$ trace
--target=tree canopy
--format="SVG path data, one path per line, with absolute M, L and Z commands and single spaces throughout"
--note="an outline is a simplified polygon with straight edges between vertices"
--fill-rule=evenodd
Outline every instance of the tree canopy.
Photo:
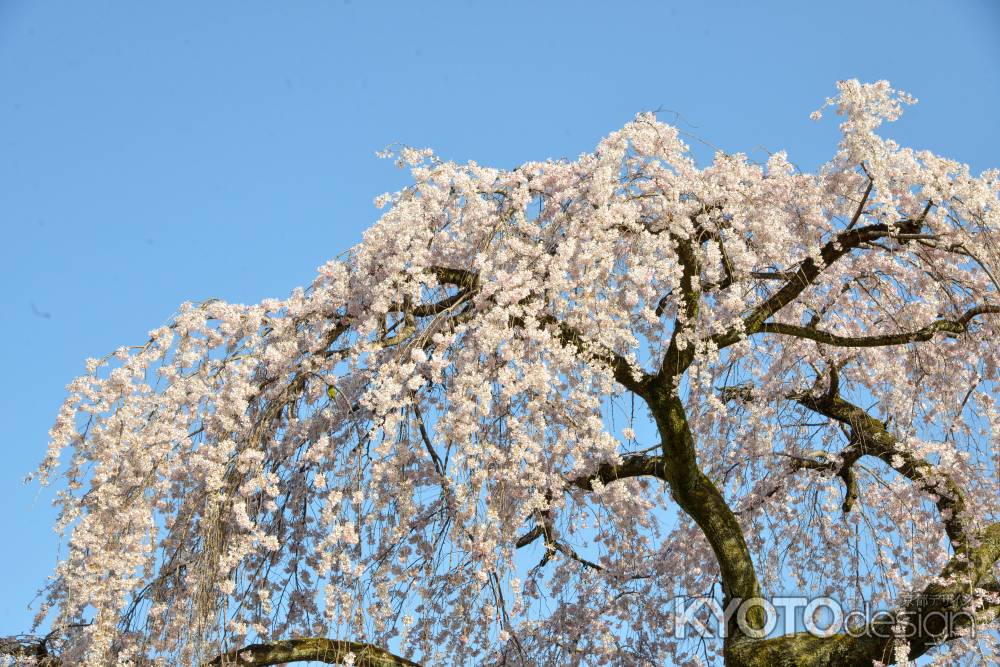
M 942 663 L 993 652 L 999 600 L 1000 504 L 997 489 L 1000 298 L 997 281 L 1000 174 L 901 146 L 877 132 L 914 100 L 884 83 L 843 82 L 828 104 L 841 118 L 841 138 L 832 159 L 813 173 L 803 173 L 781 152 L 759 165 L 744 155 L 720 153 L 699 168 L 677 130 L 644 113 L 576 160 L 529 162 L 510 170 L 442 161 L 426 150 L 400 149 L 393 156 L 412 171 L 412 186 L 376 200 L 385 212 L 356 247 L 321 267 L 310 286 L 259 304 L 189 303 L 144 342 L 87 362 L 87 373 L 71 383 L 36 478 L 56 484 L 65 549 L 38 612 L 54 629 L 46 643 L 21 650 L 56 664 L 277 664 L 306 659 L 358 665 L 663 665 L 860 665 L 900 663 L 930 652 Z M 789 592 L 883 605 L 895 615 L 867 620 L 860 632 L 762 634 L 763 606 L 725 624 L 725 638 L 680 637 L 677 599 L 705 596 L 730 604 Z M 943 619 L 906 633 L 901 619 L 931 617 Z

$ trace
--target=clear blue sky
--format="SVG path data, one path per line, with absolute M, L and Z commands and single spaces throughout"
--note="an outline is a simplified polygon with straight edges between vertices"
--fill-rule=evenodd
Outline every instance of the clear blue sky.
M 0 635 L 26 630 L 31 622 L 26 606 L 55 563 L 57 539 L 51 528 L 50 494 L 19 482 L 40 458 L 66 383 L 83 370 L 83 360 L 138 341 L 169 317 L 181 301 L 215 298 L 252 303 L 310 281 L 314 268 L 355 243 L 376 217 L 372 197 L 403 185 L 405 176 L 373 153 L 391 142 L 433 147 L 443 157 L 509 167 L 528 159 L 578 155 L 640 111 L 666 107 L 683 115 L 678 125 L 729 152 L 787 149 L 793 161 L 808 170 L 832 154 L 836 123 L 807 120 L 842 78 L 887 79 L 921 99 L 891 130 L 900 141 L 969 162 L 975 171 L 1000 165 L 1000 1 L 917 2 L 542 2 L 248 2 L 169 2 L 0 0 L 0 269 L 5 287 L 0 293 L 0 410 L 5 417 L 0 472 L 0 589 Z

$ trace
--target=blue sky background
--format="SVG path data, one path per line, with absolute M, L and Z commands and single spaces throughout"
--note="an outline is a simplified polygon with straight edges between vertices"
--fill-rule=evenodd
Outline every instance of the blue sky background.
M 808 120 L 841 78 L 887 79 L 921 99 L 891 130 L 899 141 L 968 162 L 976 172 L 1000 164 L 1000 2 L 635 2 L 405 2 L 144 2 L 0 0 L 0 277 L 0 411 L 4 416 L 0 478 L 0 577 L 0 636 L 26 630 L 31 623 L 27 605 L 55 563 L 58 537 L 51 530 L 50 494 L 20 483 L 44 453 L 48 430 L 69 381 L 83 370 L 83 360 L 143 339 L 185 300 L 222 299 L 251 303 L 309 282 L 316 266 L 351 246 L 378 216 L 371 199 L 406 183 L 404 174 L 373 154 L 392 142 L 432 147 L 444 158 L 510 167 L 525 160 L 578 155 L 643 109 L 672 109 L 660 117 L 729 152 L 785 149 L 802 169 L 813 169 L 833 152 L 836 122 Z

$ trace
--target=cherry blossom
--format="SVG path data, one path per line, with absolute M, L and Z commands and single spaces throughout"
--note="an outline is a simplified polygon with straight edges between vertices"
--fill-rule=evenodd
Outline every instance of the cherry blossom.
M 70 383 L 36 479 L 53 485 L 65 546 L 37 616 L 55 630 L 50 641 L 66 664 L 272 664 L 320 658 L 358 665 L 903 664 L 929 652 L 943 665 L 995 652 L 1000 535 L 997 463 L 1000 302 L 997 285 L 1000 172 L 973 175 L 964 164 L 900 145 L 878 133 L 915 100 L 886 83 L 841 82 L 827 106 L 839 114 L 841 138 L 832 159 L 813 173 L 803 173 L 780 151 L 760 165 L 742 154 L 720 154 L 698 167 L 678 131 L 644 112 L 576 160 L 529 162 L 509 170 L 443 161 L 427 150 L 393 149 L 389 154 L 413 174 L 410 187 L 377 199 L 383 215 L 346 254 L 320 267 L 311 286 L 259 304 L 188 303 L 144 342 L 86 362 L 86 373 Z M 915 612 L 899 596 L 915 591 L 939 595 L 924 611 L 973 611 L 979 624 L 949 626 L 945 652 L 926 633 L 904 638 L 896 617 L 885 622 L 886 638 L 776 634 L 760 639 L 733 625 L 724 639 L 678 639 L 675 596 L 717 596 L 722 603 L 780 594 L 791 589 Z

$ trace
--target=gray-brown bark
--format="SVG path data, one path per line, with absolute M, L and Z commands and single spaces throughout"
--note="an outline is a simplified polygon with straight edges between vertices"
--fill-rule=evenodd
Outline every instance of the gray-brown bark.
M 409 660 L 371 644 L 324 638 L 299 638 L 249 645 L 220 655 L 206 663 L 204 667 L 265 667 L 290 663 L 312 661 L 330 664 L 343 664 L 349 654 L 353 654 L 355 667 L 421 667 L 418 663 Z M 69 667 L 69 663 L 49 651 L 46 638 L 20 636 L 0 639 L 0 658 L 11 657 L 18 664 L 30 664 L 40 667 Z

